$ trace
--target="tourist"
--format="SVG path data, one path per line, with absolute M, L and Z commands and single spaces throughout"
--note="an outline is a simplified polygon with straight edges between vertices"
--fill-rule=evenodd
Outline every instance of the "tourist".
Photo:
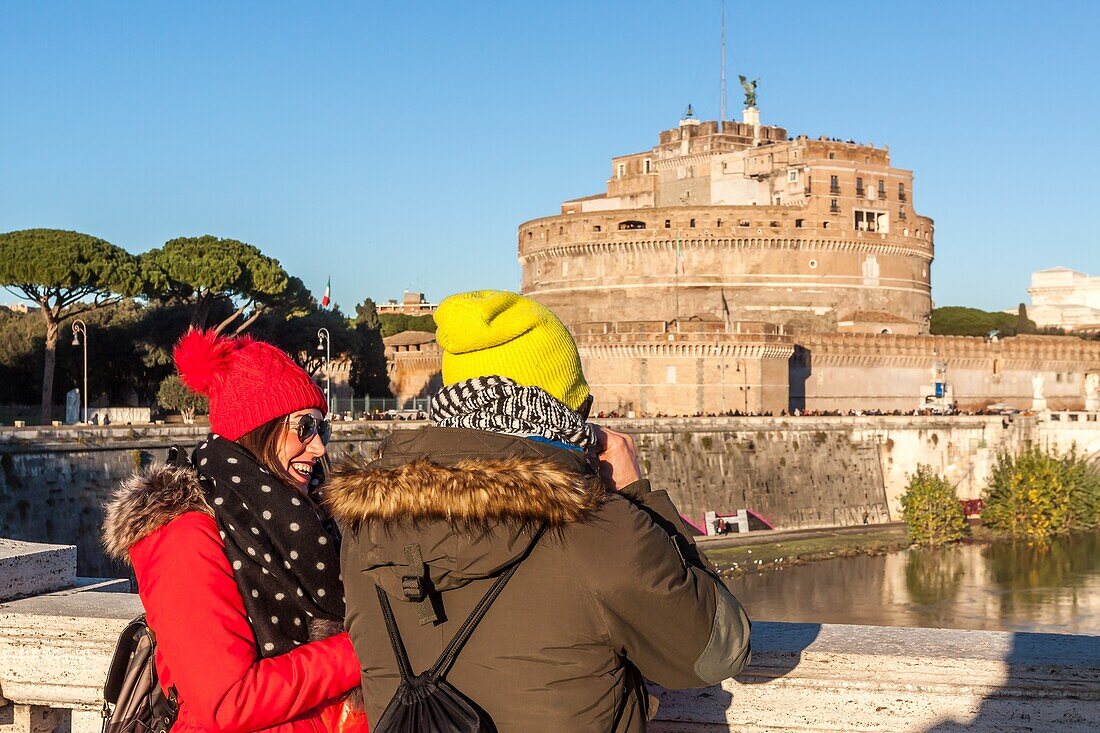
M 343 570 L 348 602 L 347 625 L 360 659 L 368 716 L 375 726 L 399 687 L 399 670 L 382 607 L 391 606 L 397 634 L 411 664 L 410 678 L 429 669 L 491 587 L 515 567 L 515 571 L 442 679 L 483 709 L 500 732 L 643 731 L 653 711 L 642 678 L 673 688 L 710 686 L 738 672 L 749 660 L 749 621 L 741 606 L 699 554 L 665 491 L 654 491 L 643 477 L 631 438 L 584 422 L 592 403 L 575 344 L 560 320 L 535 301 L 507 292 L 481 291 L 447 297 L 435 313 L 445 387 L 430 402 L 431 427 L 395 431 L 383 444 L 375 461 L 354 453 L 334 466 L 324 499 L 344 530 Z
M 246 337 L 232 339 L 192 330 L 179 341 L 173 355 L 183 383 L 209 398 L 211 433 L 192 455 L 193 465 L 156 466 L 125 481 L 106 510 L 105 545 L 112 558 L 132 563 L 148 622 L 158 641 L 157 671 L 164 691 L 178 695 L 179 715 L 172 732 L 275 729 L 284 733 L 308 733 L 365 730 L 364 715 L 348 708 L 347 692 L 359 685 L 359 667 L 347 634 L 342 632 L 344 605 L 338 565 L 338 534 L 315 500 L 330 428 L 325 397 L 309 376 L 280 349 Z

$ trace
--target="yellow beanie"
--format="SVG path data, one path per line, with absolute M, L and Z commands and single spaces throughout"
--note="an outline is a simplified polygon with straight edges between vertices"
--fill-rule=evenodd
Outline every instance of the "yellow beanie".
M 483 290 L 452 295 L 443 300 L 434 315 L 437 326 L 437 340 L 443 351 L 442 368 L 444 385 L 449 385 L 472 378 L 495 375 L 509 378 L 522 385 L 540 387 L 572 409 L 578 410 L 590 393 L 583 375 L 576 345 L 564 325 L 551 311 L 533 300 L 510 292 Z

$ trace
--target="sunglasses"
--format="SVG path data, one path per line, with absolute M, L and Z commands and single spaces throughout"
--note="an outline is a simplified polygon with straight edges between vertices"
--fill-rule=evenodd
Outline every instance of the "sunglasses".
M 323 445 L 327 445 L 331 437 L 331 421 L 326 419 L 318 420 L 313 414 L 306 414 L 299 417 L 293 425 L 293 428 L 298 439 L 303 445 L 307 444 L 314 436 L 319 436 Z M 292 419 L 288 417 L 288 425 Z

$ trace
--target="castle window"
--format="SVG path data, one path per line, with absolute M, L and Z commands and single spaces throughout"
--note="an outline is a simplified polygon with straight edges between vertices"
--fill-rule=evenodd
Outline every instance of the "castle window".
M 832 198 L 830 205 L 830 213 L 839 213 L 840 209 L 838 199 Z
M 750 221 L 748 220 L 739 220 L 738 226 L 741 227 L 749 227 L 750 225 Z
M 789 183 L 797 183 L 799 176 L 797 169 L 788 170 L 788 177 L 787 179 Z
M 668 229 L 671 228 L 671 222 L 668 218 L 664 222 L 664 228 Z
M 600 232 L 603 230 L 602 229 L 601 225 L 596 225 L 592 228 L 594 232 Z
M 693 219 L 690 219 L 689 227 L 693 228 L 696 227 L 696 219 L 692 218 Z
M 905 221 L 907 220 L 907 216 L 906 212 L 904 208 L 900 208 L 899 211 L 899 220 L 901 221 Z
M 798 228 L 803 228 L 804 224 L 804 220 L 802 219 L 796 219 L 795 222 L 795 227 Z
M 716 228 L 720 228 L 722 225 L 722 219 L 717 219 L 716 224 Z
M 827 156 L 829 158 L 828 159 L 832 160 L 835 159 L 835 153 L 833 152 L 829 152 Z
M 643 170 L 646 175 L 652 172 L 651 159 L 648 158 L 643 160 Z
M 646 225 L 644 222 L 635 220 L 628 220 L 619 223 L 618 228 L 620 230 L 634 230 L 645 229 Z
M 840 193 L 839 181 L 837 175 L 830 175 L 830 193 L 836 194 Z
M 624 177 L 626 170 L 626 163 L 617 163 L 617 178 L 621 178 Z
M 825 229 L 829 228 L 830 222 L 828 221 L 824 221 L 822 224 L 822 228 Z
M 527 233 L 527 237 L 529 240 L 532 239 L 533 235 L 533 232 L 529 231 Z
M 899 201 L 904 202 L 907 200 L 905 187 L 905 183 L 898 183 L 898 197 Z
M 886 192 L 886 184 L 885 180 L 878 180 L 878 198 L 885 199 L 887 195 Z
M 858 231 L 862 231 L 888 233 L 889 229 L 888 222 L 888 215 L 886 212 L 854 210 L 854 226 Z
M 865 192 L 864 185 L 862 177 L 856 177 L 856 196 L 860 198 L 865 197 Z
M 564 232 L 564 228 L 563 226 L 559 226 L 559 235 L 563 234 Z

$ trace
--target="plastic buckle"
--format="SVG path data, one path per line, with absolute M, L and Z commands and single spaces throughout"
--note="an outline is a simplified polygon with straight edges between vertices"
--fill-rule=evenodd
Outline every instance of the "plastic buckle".
M 422 577 L 404 575 L 401 576 L 403 593 L 408 600 L 415 602 L 423 601 L 426 596 Z

